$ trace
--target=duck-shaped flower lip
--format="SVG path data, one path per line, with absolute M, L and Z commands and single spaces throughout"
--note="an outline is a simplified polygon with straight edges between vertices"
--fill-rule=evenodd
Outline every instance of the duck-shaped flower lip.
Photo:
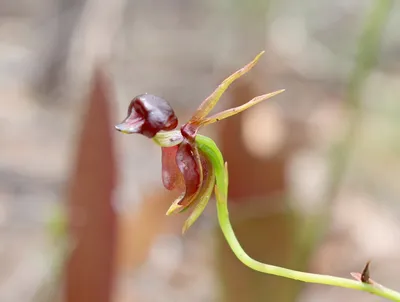
M 153 138 L 159 131 L 166 131 L 175 129 L 178 124 L 178 120 L 172 108 L 169 103 L 160 97 L 149 94 L 143 94 L 135 97 L 131 102 L 128 108 L 128 114 L 124 121 L 120 124 L 115 126 L 116 129 L 124 133 L 130 134 L 133 133 L 139 133 L 149 138 Z
M 184 231 L 196 220 L 204 209 L 211 195 L 215 182 L 215 175 L 210 159 L 200 151 L 196 143 L 196 138 L 198 131 L 201 127 L 214 123 L 239 113 L 259 103 L 284 91 L 280 90 L 267 94 L 259 96 L 240 106 L 226 110 L 208 117 L 207 116 L 215 106 L 226 89 L 237 79 L 253 68 L 263 53 L 262 51 L 254 60 L 225 79 L 215 90 L 211 95 L 204 100 L 190 119 L 177 130 L 178 120 L 170 104 L 160 97 L 149 94 L 137 95 L 130 103 L 127 116 L 123 122 L 114 127 L 119 131 L 126 134 L 138 133 L 151 139 L 162 148 L 162 178 L 165 188 L 169 190 L 179 189 L 183 192 L 179 198 L 174 201 L 167 212 L 167 214 L 184 211 L 192 205 L 197 204 L 196 208 L 188 219 L 184 227 Z

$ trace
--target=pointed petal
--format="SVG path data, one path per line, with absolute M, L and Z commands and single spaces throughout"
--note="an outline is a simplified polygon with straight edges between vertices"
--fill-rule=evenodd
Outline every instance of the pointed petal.
M 189 122 L 194 124 L 198 123 L 207 116 L 209 112 L 213 109 L 222 95 L 234 81 L 252 69 L 255 65 L 259 59 L 264 53 L 264 50 L 255 57 L 253 61 L 248 64 L 234 73 L 223 81 L 211 95 L 200 105 L 195 113 Z
M 179 205 L 179 203 L 183 198 L 185 194 L 184 192 L 182 195 L 173 202 L 169 208 L 166 213 L 167 216 L 177 213 L 184 208 L 183 206 Z
M 202 126 L 208 125 L 219 121 L 225 119 L 229 117 L 237 114 L 261 102 L 281 93 L 285 91 L 286 90 L 282 89 L 271 93 L 259 96 L 254 98 L 248 102 L 240 106 L 223 111 L 201 121 L 200 124 Z
M 214 188 L 215 182 L 215 172 L 210 163 L 208 163 L 207 169 L 204 169 L 204 175 L 204 179 L 202 187 L 198 196 L 197 200 L 195 207 L 190 215 L 185 222 L 182 231 L 184 234 L 193 224 L 199 217 L 203 212 L 206 207 L 211 196 Z
M 182 173 L 180 171 L 176 162 L 176 157 L 178 149 L 178 145 L 170 147 L 162 147 L 162 178 L 163 184 L 166 189 L 171 190 L 178 188 L 184 190 L 185 187 Z

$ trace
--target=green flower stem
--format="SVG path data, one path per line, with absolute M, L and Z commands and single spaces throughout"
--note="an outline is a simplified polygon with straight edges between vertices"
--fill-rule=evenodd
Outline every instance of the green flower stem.
M 328 285 L 353 289 L 368 292 L 388 299 L 394 301 L 400 301 L 400 293 L 378 284 L 369 284 L 345 278 L 302 272 L 288 269 L 263 263 L 255 260 L 246 253 L 241 246 L 235 234 L 229 219 L 229 213 L 227 205 L 228 178 L 227 171 L 221 152 L 213 140 L 205 136 L 197 135 L 196 140 L 198 147 L 210 160 L 215 171 L 216 179 L 215 191 L 217 200 L 217 208 L 219 224 L 226 240 L 234 253 L 241 262 L 250 268 L 259 272 L 305 282 Z

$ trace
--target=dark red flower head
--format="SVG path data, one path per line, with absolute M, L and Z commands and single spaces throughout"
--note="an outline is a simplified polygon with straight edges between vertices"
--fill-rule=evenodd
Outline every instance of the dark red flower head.
M 157 96 L 147 94 L 143 94 L 135 97 L 131 102 L 128 109 L 128 113 L 126 119 L 120 124 L 115 126 L 116 129 L 126 134 L 139 133 L 145 135 L 146 137 L 153 138 L 158 132 L 162 130 L 166 131 L 175 129 L 178 124 L 178 120 L 172 108 L 167 101 Z

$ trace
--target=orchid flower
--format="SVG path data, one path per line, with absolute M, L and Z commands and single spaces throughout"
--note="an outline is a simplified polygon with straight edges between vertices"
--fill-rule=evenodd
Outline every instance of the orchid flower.
M 169 190 L 178 189 L 182 190 L 181 196 L 173 202 L 166 214 L 170 214 L 184 211 L 195 204 L 195 208 L 184 225 L 183 231 L 187 230 L 200 215 L 210 199 L 215 183 L 215 170 L 210 159 L 199 148 L 197 131 L 202 127 L 216 122 L 239 113 L 265 100 L 284 91 L 282 90 L 256 97 L 244 105 L 224 111 L 208 117 L 209 114 L 230 84 L 253 68 L 263 53 L 263 51 L 251 62 L 225 79 L 213 93 L 205 99 L 190 119 L 177 130 L 172 130 L 177 127 L 178 121 L 173 110 L 166 100 L 153 95 L 145 94 L 137 96 L 131 101 L 126 119 L 120 124 L 116 126 L 117 130 L 127 134 L 139 133 L 153 139 L 162 149 L 162 180 L 165 188 Z
M 283 89 L 256 97 L 243 105 L 208 116 L 223 94 L 232 83 L 253 68 L 263 53 L 262 51 L 248 64 L 234 73 L 223 81 L 210 96 L 204 100 L 190 119 L 177 130 L 178 120 L 172 108 L 167 101 L 154 95 L 144 94 L 134 97 L 129 106 L 127 116 L 123 122 L 114 127 L 119 131 L 126 134 L 138 133 L 152 139 L 162 150 L 162 181 L 167 190 L 179 189 L 183 192 L 180 197 L 174 201 L 168 210 L 167 215 L 184 211 L 190 208 L 194 207 L 183 227 L 183 233 L 194 223 L 204 210 L 214 189 L 216 201 L 219 224 L 227 242 L 240 261 L 251 269 L 264 273 L 301 281 L 350 288 L 364 291 L 396 301 L 400 301 L 400 293 L 387 288 L 375 282 L 369 282 L 369 273 L 367 280 L 353 280 L 331 276 L 315 274 L 297 271 L 262 263 L 253 259 L 244 251 L 236 237 L 229 219 L 229 214 L 227 205 L 228 183 L 227 163 L 224 162 L 221 152 L 213 140 L 197 133 L 201 127 L 212 124 L 239 113 L 284 91 Z

